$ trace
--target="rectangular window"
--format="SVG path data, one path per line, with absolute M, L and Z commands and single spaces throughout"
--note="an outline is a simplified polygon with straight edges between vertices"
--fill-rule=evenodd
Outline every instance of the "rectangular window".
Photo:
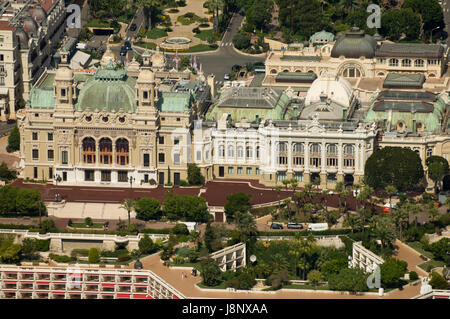
M 246 173 L 247 175 L 251 175 L 252 173 L 252 168 L 248 168 L 250 167 L 246 168 Z
M 85 170 L 85 181 L 94 181 L 94 170 Z
M 149 167 L 149 165 L 150 159 L 149 154 L 144 154 L 144 167 Z
M 48 133 L 48 141 L 53 141 L 53 133 Z
M 201 161 L 201 151 L 197 151 L 196 154 L 196 159 L 197 161 Z
M 294 179 L 299 182 L 303 182 L 303 174 L 301 173 L 295 173 L 294 175 Z
M 34 167 L 33 172 L 34 179 L 37 179 L 38 177 L 38 168 L 36 167 Z
M 128 172 L 126 171 L 118 171 L 118 181 L 121 182 L 128 182 Z
M 63 172 L 63 181 L 67 181 L 67 172 Z
M 54 151 L 53 149 L 49 149 L 47 153 L 48 161 L 54 161 Z
M 174 156 L 174 164 L 180 164 L 180 155 L 179 153 L 175 153 Z
M 61 163 L 64 164 L 68 164 L 68 151 L 62 151 L 62 158 L 61 156 L 62 160 Z
M 181 119 L 180 118 L 176 118 L 176 121 L 180 121 Z
M 34 160 L 38 160 L 39 158 L 39 153 L 38 149 L 33 149 L 32 152 L 32 159 Z
M 228 174 L 234 174 L 234 167 L 228 167 Z
M 38 139 L 38 133 L 37 132 L 33 132 L 32 135 L 32 140 L 37 141 Z
M 53 169 L 51 166 L 49 169 L 49 179 L 53 179 Z
M 285 156 L 281 156 L 277 159 L 279 159 L 278 162 L 279 165 L 286 165 L 287 163 L 287 157 Z
M 61 89 L 61 96 L 64 97 L 66 96 L 66 89 L 62 88 L 64 89 Z
M 0 54 L 0 61 L 4 61 L 4 55 L 2 54 Z M 0 42 L 3 42 L 3 38 L 1 38 Z
M 174 145 L 179 145 L 179 138 L 177 137 L 175 138 L 174 139 Z
M 110 182 L 111 180 L 111 171 L 101 171 L 101 181 L 104 182 Z
M 148 99 L 148 91 L 143 91 L 143 99 L 146 99 L 144 100 Z
M 237 170 L 237 174 L 243 174 L 243 168 L 242 167 L 238 167 Z
M 164 163 L 165 161 L 165 154 L 163 153 L 159 153 L 158 155 L 158 159 L 159 163 Z
M 319 158 L 310 158 L 310 166 L 315 167 L 320 167 L 321 165 L 321 159 Z
M 330 183 L 335 183 L 337 182 L 337 178 L 336 174 L 328 174 L 327 177 L 327 182 Z
M 159 136 L 159 144 L 162 144 L 160 145 L 164 144 L 164 136 Z
M 277 181 L 282 181 L 286 179 L 286 172 L 281 172 L 277 173 Z
M 4 76 L 0 76 L 0 85 L 5 85 L 5 77 Z
M 354 167 L 355 163 L 355 160 L 353 159 L 344 159 L 344 167 Z
M 303 166 L 304 164 L 304 158 L 302 157 L 297 157 L 297 156 L 293 158 L 293 165 L 298 166 Z
M 330 167 L 336 167 L 338 164 L 338 159 L 336 158 L 327 158 L 327 166 Z
M 260 174 L 260 172 L 259 168 L 256 168 L 255 170 L 255 174 L 258 175 Z

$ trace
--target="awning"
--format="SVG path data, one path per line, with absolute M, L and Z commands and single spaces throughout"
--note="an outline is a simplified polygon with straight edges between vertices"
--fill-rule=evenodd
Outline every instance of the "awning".
M 114 284 L 110 284 L 102 283 L 102 287 L 113 287 L 116 285 Z
M 117 294 L 117 298 L 130 298 L 130 294 Z

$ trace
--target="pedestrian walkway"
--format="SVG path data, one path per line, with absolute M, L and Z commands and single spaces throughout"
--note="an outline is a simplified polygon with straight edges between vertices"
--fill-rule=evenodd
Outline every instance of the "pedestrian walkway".
M 421 254 L 412 248 L 398 240 L 396 240 L 395 245 L 399 247 L 398 248 L 395 253 L 395 257 L 408 263 L 408 270 L 411 271 L 415 271 L 420 276 L 428 276 L 428 273 L 417 266 L 425 262 L 426 261 L 419 257 Z
M 205 298 L 246 299 L 336 299 L 408 299 L 418 295 L 420 291 L 420 285 L 414 286 L 409 286 L 403 289 L 381 297 L 376 294 L 352 295 L 339 292 L 319 291 L 308 291 L 283 289 L 275 292 L 233 292 L 213 290 L 207 291 L 200 289 L 195 285 L 201 281 L 201 276 L 193 277 L 189 268 L 181 269 L 170 268 L 163 265 L 158 253 L 141 259 L 144 269 L 149 269 L 159 276 L 188 298 Z M 187 274 L 187 278 L 182 277 L 182 273 Z

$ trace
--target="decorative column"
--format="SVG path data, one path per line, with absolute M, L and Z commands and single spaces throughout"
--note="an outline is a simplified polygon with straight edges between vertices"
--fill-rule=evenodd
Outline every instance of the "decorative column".
M 292 143 L 291 139 L 289 139 L 288 144 L 288 172 L 290 173 L 292 170 Z
M 338 167 L 337 182 L 342 182 L 344 181 L 343 170 L 343 147 L 342 142 L 339 142 L 338 145 Z

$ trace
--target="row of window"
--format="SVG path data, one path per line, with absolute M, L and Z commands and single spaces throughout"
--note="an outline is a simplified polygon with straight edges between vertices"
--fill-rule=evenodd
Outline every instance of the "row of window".
M 253 168 L 249 167 L 247 167 L 245 171 L 246 173 L 246 175 L 252 175 L 253 173 Z M 237 167 L 237 171 L 236 169 L 237 174 L 241 175 L 244 174 L 244 170 L 243 167 Z M 228 174 L 230 175 L 234 174 L 234 167 L 230 166 L 229 168 L 228 166 Z M 260 172 L 259 168 L 255 168 L 255 174 L 258 175 L 260 174 Z
M 312 167 L 321 167 L 321 157 L 313 157 L 309 158 L 309 166 Z M 355 165 L 355 159 L 353 158 L 344 158 L 343 161 L 343 166 L 346 167 L 354 167 Z M 337 167 L 338 165 L 338 158 L 327 158 L 326 161 L 326 165 L 329 167 Z M 296 166 L 304 166 L 304 162 L 305 162 L 303 157 L 293 157 L 293 165 Z M 279 156 L 278 159 L 278 164 L 281 165 L 287 165 L 288 163 L 288 158 L 285 156 Z
M 38 141 L 38 136 L 39 138 L 38 132 L 32 132 L 32 140 L 34 141 Z M 53 133 L 47 133 L 47 141 L 53 141 Z
M 411 59 L 402 59 L 401 62 L 401 66 L 404 67 L 411 67 L 414 63 L 414 67 L 424 67 L 425 63 L 426 62 L 422 59 L 420 59 L 414 60 L 414 62 L 413 64 Z M 395 58 L 391 58 L 388 62 L 388 65 L 392 67 L 396 67 L 400 65 L 400 60 Z

